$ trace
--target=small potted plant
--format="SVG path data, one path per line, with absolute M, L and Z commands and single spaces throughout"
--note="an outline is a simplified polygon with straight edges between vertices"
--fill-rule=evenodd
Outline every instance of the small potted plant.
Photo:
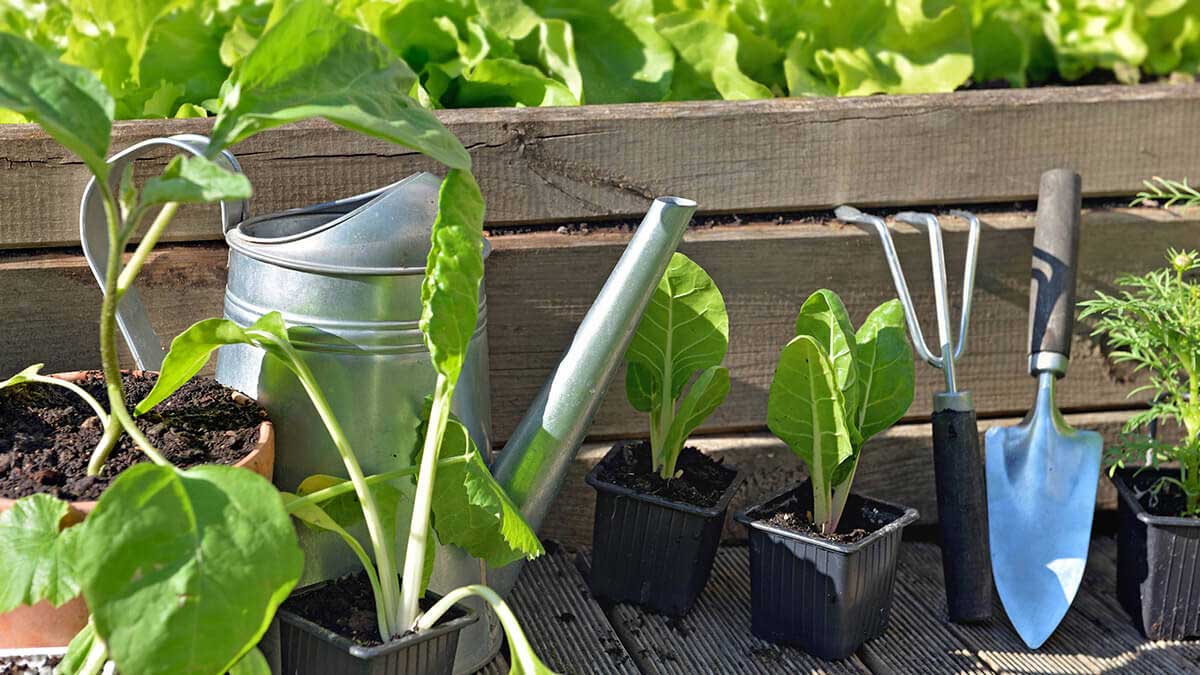
M 1117 591 L 1120 602 L 1147 637 L 1158 641 L 1200 636 L 1200 486 L 1200 280 L 1200 255 L 1195 251 L 1170 251 L 1168 266 L 1140 276 L 1122 276 L 1116 281 L 1124 290 L 1115 296 L 1099 292 L 1095 298 L 1082 303 L 1082 316 L 1095 318 L 1094 335 L 1102 335 L 1113 349 L 1112 360 L 1134 364 L 1135 371 L 1146 373 L 1150 381 L 1132 392 L 1152 391 L 1156 395 L 1150 407 L 1130 418 L 1125 427 L 1125 438 L 1107 451 L 1111 477 L 1117 489 L 1119 514 Z M 1164 424 L 1182 429 L 1182 438 L 1172 443 L 1144 435 L 1143 429 Z
M 809 479 L 735 515 L 749 531 L 752 617 L 752 632 L 761 639 L 795 645 L 820 658 L 842 659 L 851 655 L 864 641 L 880 636 L 887 626 L 902 528 L 918 518 L 916 510 L 851 493 L 851 486 L 864 442 L 902 418 L 913 399 L 914 367 L 900 303 L 894 299 L 876 308 L 855 334 L 841 300 L 831 291 L 821 289 L 805 300 L 796 323 L 797 335 L 782 351 L 769 392 L 767 425 L 807 465 Z
M 686 613 L 706 584 L 724 524 L 727 507 L 740 482 L 738 471 L 686 445 L 689 436 L 722 402 L 730 389 L 729 371 L 720 365 L 728 349 L 728 318 L 721 293 L 706 271 L 684 255 L 676 252 L 657 287 L 627 351 L 626 391 L 631 406 L 650 415 L 650 440 L 617 443 L 585 479 L 597 492 L 590 585 L 595 596 L 608 601 L 633 603 L 674 617 Z

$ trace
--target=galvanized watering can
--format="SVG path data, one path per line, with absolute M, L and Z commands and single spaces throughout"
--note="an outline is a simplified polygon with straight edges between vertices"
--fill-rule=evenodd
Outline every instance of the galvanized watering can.
M 270 311 L 281 312 L 306 363 L 313 370 L 368 474 L 410 466 L 420 410 L 436 379 L 419 330 L 420 293 L 440 179 L 423 172 L 366 194 L 252 219 L 246 203 L 221 204 L 222 229 L 230 249 L 224 316 L 244 326 Z M 651 296 L 697 205 L 680 198 L 656 199 L 582 323 L 565 355 L 492 465 L 494 474 L 536 528 L 545 516 Z M 312 473 L 344 474 L 340 458 L 298 382 L 285 368 L 249 346 L 230 346 L 219 352 L 216 379 L 257 399 L 268 411 L 277 429 L 276 484 L 289 491 Z M 486 298 L 481 288 L 479 318 L 453 406 L 482 451 L 491 453 Z M 488 571 L 458 548 L 440 548 L 431 587 L 436 591 L 482 581 L 506 595 L 519 575 L 519 563 Z M 135 290 L 124 296 L 117 319 L 140 369 L 158 370 L 165 353 Z M 356 570 L 358 562 L 335 535 L 301 532 L 307 561 L 302 585 Z M 97 280 L 103 281 L 108 242 L 102 205 L 93 181 L 86 189 L 81 207 L 81 235 L 85 254 Z M 501 629 L 494 620 L 478 622 L 461 636 L 457 668 L 467 673 L 485 664 L 500 646 Z M 202 155 L 208 139 L 202 136 L 182 135 L 139 142 L 109 160 L 116 178 L 129 161 L 164 149 Z M 241 169 L 228 151 L 218 159 L 232 172 Z M 402 535 L 410 519 L 407 512 L 398 515 Z

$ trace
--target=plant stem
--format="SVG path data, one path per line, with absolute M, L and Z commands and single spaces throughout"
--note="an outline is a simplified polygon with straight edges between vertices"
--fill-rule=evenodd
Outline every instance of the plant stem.
M 107 648 L 99 634 L 95 634 L 93 638 L 84 661 L 81 665 L 78 671 L 78 675 L 100 675 L 106 663 L 108 654 Z
M 99 329 L 99 337 L 102 368 L 111 414 L 103 435 L 90 457 L 87 471 L 88 475 L 95 476 L 99 474 L 108 456 L 120 438 L 122 427 L 115 410 L 124 407 L 122 382 L 116 340 L 116 314 L 120 299 L 117 285 L 125 243 L 120 236 L 120 216 L 106 180 L 100 180 L 96 183 L 100 188 L 106 215 L 109 243 Z
M 71 391 L 81 398 L 90 407 L 91 407 L 103 425 L 107 426 L 109 423 L 109 416 L 98 401 L 87 392 L 72 382 L 54 377 L 35 375 L 29 378 L 30 381 L 62 387 Z
M 288 506 L 289 512 L 293 512 L 304 506 L 323 502 L 355 490 L 352 482 L 347 481 L 309 494 L 291 502 Z M 365 479 L 368 485 L 373 485 L 417 474 L 419 467 L 411 466 L 404 468 L 369 476 Z M 444 467 L 467 462 L 471 455 L 461 455 L 455 457 L 439 460 L 438 467 Z
M 400 613 L 397 617 L 398 625 L 408 627 L 415 623 L 419 614 L 419 601 L 424 574 L 425 554 L 429 530 L 433 491 L 441 443 L 449 416 L 454 385 L 443 375 L 439 374 L 436 382 L 432 405 L 423 446 L 405 557 L 402 584 Z
M 130 260 L 121 272 L 117 280 L 118 300 L 132 286 L 142 267 L 161 236 L 179 208 L 179 204 L 175 202 L 169 202 L 164 204 L 138 245 Z
M 395 559 L 395 542 L 386 540 L 385 530 L 379 508 L 350 444 L 312 373 L 290 344 L 264 331 L 248 331 L 249 335 L 274 345 L 287 356 L 287 364 L 298 378 L 331 437 L 341 457 L 361 506 L 375 557 L 382 597 L 377 597 L 376 602 L 384 607 L 387 621 L 386 634 L 381 635 L 381 639 L 385 642 L 398 633 L 397 624 L 391 621 L 399 607 L 399 587 Z
M 830 532 L 836 532 L 846 504 L 857 468 L 857 459 L 855 462 L 844 482 L 834 487 L 833 492 L 831 512 L 829 516 L 830 522 Z M 861 451 L 857 454 L 861 457 Z
M 516 660 L 520 667 L 520 673 L 538 673 L 538 664 L 534 652 L 510 607 L 506 603 L 495 591 L 486 586 L 476 584 L 458 588 L 448 593 L 432 607 L 420 617 L 415 626 L 418 632 L 432 627 L 454 604 L 471 595 L 478 596 L 488 603 L 496 613 L 507 637 L 509 648 L 510 658 Z

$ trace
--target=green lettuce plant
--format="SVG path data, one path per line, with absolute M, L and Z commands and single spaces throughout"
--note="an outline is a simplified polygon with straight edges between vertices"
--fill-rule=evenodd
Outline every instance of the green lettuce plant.
M 1116 294 L 1098 292 L 1095 298 L 1081 303 L 1081 317 L 1094 319 L 1093 335 L 1102 336 L 1113 349 L 1108 356 L 1115 362 L 1133 364 L 1135 372 L 1145 373 L 1150 382 L 1133 390 L 1130 396 L 1152 391 L 1155 395 L 1149 408 L 1134 415 L 1125 425 L 1126 437 L 1107 449 L 1110 472 L 1131 463 L 1156 468 L 1169 461 L 1179 464 L 1179 479 L 1165 475 L 1153 488 L 1156 492 L 1168 485 L 1176 486 L 1185 495 L 1185 509 L 1181 515 L 1200 517 L 1200 280 L 1200 252 L 1172 250 L 1167 255 L 1168 265 L 1140 276 L 1128 275 L 1120 277 L 1115 282 L 1124 290 Z M 1183 437 L 1176 443 L 1144 438 L 1144 428 L 1153 423 L 1174 423 L 1183 429 Z
M 825 534 L 836 533 L 849 493 L 864 443 L 896 422 L 906 413 L 914 396 L 914 361 L 905 331 L 903 309 L 898 300 L 889 301 L 874 309 L 855 333 L 841 299 L 831 291 L 823 289 L 812 294 L 802 306 L 796 322 L 796 335 L 782 350 L 768 396 L 768 426 L 807 466 L 813 492 L 812 522 Z
M 116 107 L 107 87 L 85 69 L 62 63 L 38 44 L 9 33 L 0 33 L 0 107 L 34 122 L 82 160 L 96 178 L 105 211 L 110 245 L 100 324 L 101 357 L 109 412 L 84 394 L 105 429 L 88 469 L 96 474 L 124 433 L 149 460 L 118 475 L 83 524 L 59 530 L 68 505 L 48 495 L 33 495 L 0 516 L 0 544 L 12 553 L 0 561 L 0 612 L 44 599 L 58 605 L 82 592 L 92 614 L 87 628 L 73 641 L 62 672 L 97 673 L 110 658 L 123 673 L 188 673 L 261 672 L 264 662 L 254 648 L 279 604 L 298 581 L 303 561 L 284 500 L 268 481 L 246 470 L 225 466 L 203 466 L 182 470 L 171 465 L 138 430 L 124 401 L 116 339 L 116 308 L 181 204 L 248 198 L 251 187 L 244 177 L 227 172 L 212 160 L 226 147 L 273 126 L 318 115 L 344 127 L 418 150 L 451 168 L 438 217 L 478 229 L 483 207 L 464 147 L 409 95 L 418 78 L 373 36 L 342 20 L 320 0 L 309 0 L 277 7 L 224 83 L 211 141 L 204 157 L 175 157 L 161 174 L 136 187 L 130 172 L 114 177 L 105 161 Z M 174 365 L 160 382 L 159 395 L 136 408 L 143 413 L 188 379 Z M 375 547 L 389 550 L 382 517 L 367 501 L 363 508 Z M 6 387 L 33 381 L 80 389 L 39 374 L 35 366 L 1 384 Z M 283 345 L 281 327 L 267 320 L 253 329 L 255 339 Z M 146 220 L 151 220 L 127 262 L 121 257 Z M 233 339 L 222 324 L 206 324 L 220 341 Z M 344 75 L 354 72 L 356 87 L 346 89 Z M 351 470 L 351 477 L 361 486 L 365 478 Z
M 627 350 L 626 393 L 632 408 L 650 415 L 650 441 L 653 468 L 666 480 L 677 477 L 676 464 L 688 436 L 719 406 L 728 393 L 730 385 L 729 371 L 720 365 L 728 349 L 728 318 L 721 293 L 709 275 L 697 264 L 681 253 L 675 253 L 654 292 Z

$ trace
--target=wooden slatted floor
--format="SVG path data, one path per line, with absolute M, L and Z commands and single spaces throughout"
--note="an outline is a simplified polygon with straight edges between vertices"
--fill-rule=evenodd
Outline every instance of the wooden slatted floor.
M 1026 649 L 1005 618 L 997 600 L 995 621 L 984 626 L 962 626 L 946 622 L 939 550 L 932 544 L 906 542 L 902 548 L 891 618 L 887 634 L 866 644 L 853 658 L 840 662 L 824 662 L 795 649 L 773 645 L 754 638 L 749 631 L 748 548 L 727 546 L 720 551 L 708 586 L 690 614 L 676 621 L 625 605 L 603 607 L 590 597 L 585 580 L 587 557 L 560 551 L 528 564 L 510 602 L 546 664 L 563 673 L 639 673 L 665 674 L 750 673 L 758 675 L 809 673 L 874 673 L 934 675 L 944 673 L 1084 674 L 1121 673 L 1156 675 L 1200 673 L 1200 642 L 1149 642 L 1142 637 L 1115 600 L 1115 542 L 1110 538 L 1093 539 L 1087 573 L 1073 607 L 1053 637 L 1037 652 Z M 500 675 L 508 672 L 503 657 L 482 672 Z

